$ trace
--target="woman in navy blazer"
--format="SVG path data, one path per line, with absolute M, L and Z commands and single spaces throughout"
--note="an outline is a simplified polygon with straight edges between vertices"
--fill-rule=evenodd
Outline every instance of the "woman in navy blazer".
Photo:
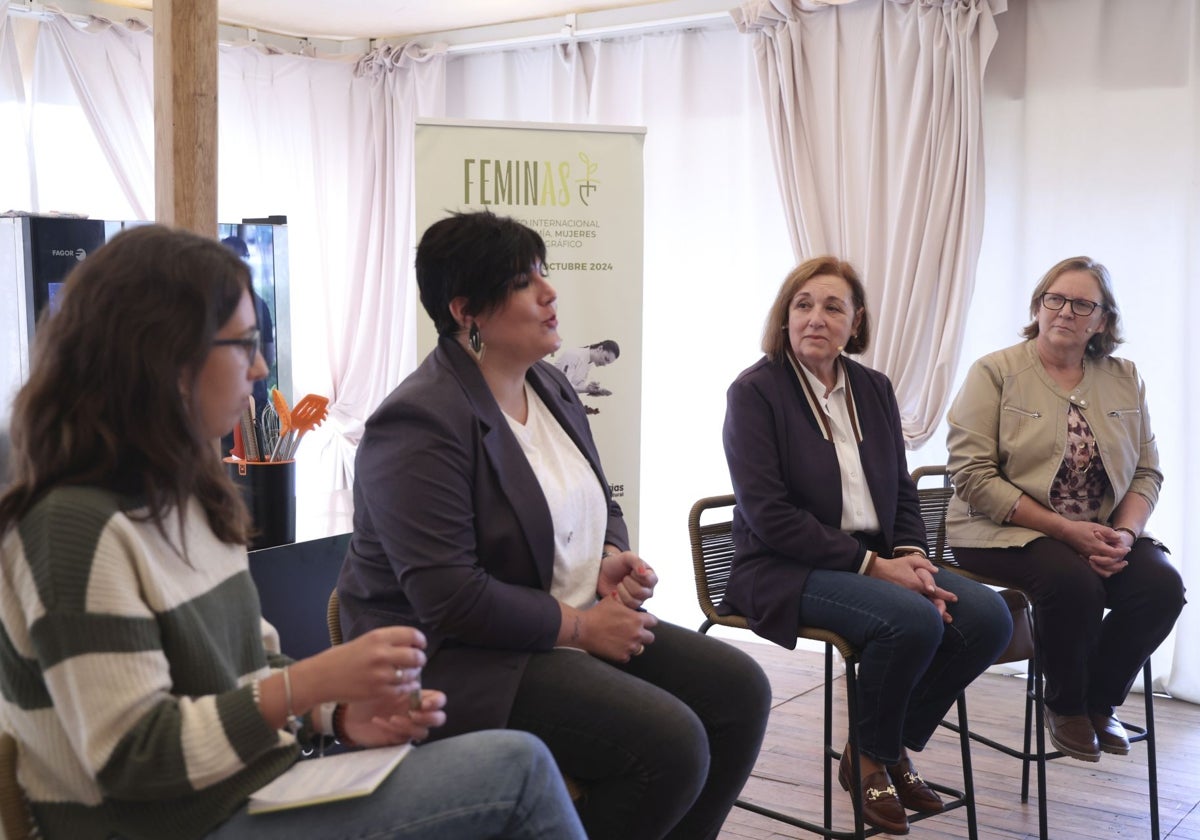
M 590 838 L 715 838 L 756 760 L 770 705 L 769 683 L 754 660 L 723 642 L 658 621 L 642 608 L 658 578 L 630 548 L 627 529 L 601 467 L 582 404 L 565 376 L 542 358 L 559 347 L 555 291 L 545 276 L 545 245 L 537 233 L 511 219 L 470 212 L 431 225 L 418 246 L 416 266 L 421 299 L 441 335 L 437 347 L 369 418 L 356 458 L 354 534 L 338 585 L 343 631 L 349 638 L 389 624 L 416 626 L 428 637 L 424 684 L 449 694 L 448 726 L 431 737 L 497 726 L 526 730 L 545 740 L 563 772 L 584 786 L 577 808 Z
M 870 338 L 864 288 L 850 264 L 822 256 L 799 265 L 784 281 L 768 317 L 762 342 L 766 356 L 741 374 L 728 389 L 724 444 L 737 503 L 733 520 L 735 557 L 721 611 L 745 615 L 756 634 L 793 649 L 799 625 L 818 626 L 840 634 L 861 651 L 858 687 L 862 784 L 864 820 L 891 833 L 907 833 L 906 807 L 928 813 L 942 810 L 941 798 L 918 776 L 907 750 L 920 751 L 960 692 L 999 655 L 1011 635 L 1011 617 L 1002 600 L 988 588 L 939 569 L 928 559 L 916 490 L 908 472 L 897 404 L 888 377 L 843 356 L 865 350 Z M 838 773 L 842 786 L 850 789 L 849 747 Z

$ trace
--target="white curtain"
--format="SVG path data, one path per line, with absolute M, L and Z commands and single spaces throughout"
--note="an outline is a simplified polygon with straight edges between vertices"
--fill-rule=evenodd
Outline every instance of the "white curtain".
M 444 50 L 427 50 L 411 45 L 401 48 L 383 47 L 358 61 L 348 109 L 347 127 L 350 132 L 345 186 L 347 199 L 345 222 L 348 250 L 345 275 L 334 282 L 326 281 L 325 304 L 340 311 L 336 321 L 341 329 L 330 347 L 333 401 L 330 413 L 337 436 L 334 442 L 335 487 L 352 485 L 353 460 L 366 418 L 415 365 L 415 284 L 408 282 L 414 251 L 414 202 L 412 138 L 416 116 L 440 116 L 444 94 Z
M 28 172 L 28 147 L 26 137 L 27 121 L 24 86 L 19 59 L 8 13 L 9 0 L 0 0 L 0 159 L 3 163 L 3 175 L 0 179 L 0 212 L 25 209 L 30 205 L 30 187 Z M 0 416 L 7 415 L 7 409 L 0 409 Z
M 982 76 L 996 36 L 993 16 L 1004 9 L 1007 0 L 864 0 L 838 8 L 805 0 L 749 0 L 733 13 L 741 29 L 753 35 L 774 155 L 794 252 L 799 261 L 828 252 L 848 260 L 862 272 L 875 331 L 864 362 L 889 374 L 895 387 L 907 441 L 917 447 L 932 435 L 950 396 L 983 227 Z
M 145 41 L 148 56 L 150 35 L 93 20 L 82 30 L 60 15 L 37 21 L 30 84 L 28 147 L 32 185 L 30 203 L 21 209 L 42 213 L 65 212 L 105 219 L 144 219 L 153 208 L 152 170 L 139 172 L 137 162 L 153 144 L 151 71 L 140 55 L 139 40 Z M 130 147 L 128 166 L 121 161 L 122 143 Z
M 580 44 L 448 58 L 446 117 L 645 126 L 644 354 L 641 471 L 640 552 L 661 574 L 653 608 L 660 617 L 689 627 L 699 624 L 685 523 L 690 506 L 698 497 L 730 492 L 721 441 L 726 389 L 738 373 L 760 357 L 761 327 L 778 286 L 793 263 L 758 98 L 752 44 L 731 26 L 721 29 L 657 34 Z
M 39 44 L 39 55 L 58 65 L 65 73 L 112 173 L 135 219 L 152 219 L 154 214 L 153 45 L 150 30 L 134 20 L 121 25 L 93 16 L 82 29 L 62 15 L 55 15 L 42 27 L 46 41 Z M 46 54 L 53 50 L 58 54 L 51 57 Z
M 331 397 L 327 422 L 306 436 L 298 471 L 298 492 L 317 495 L 352 484 L 354 454 L 367 416 L 413 366 L 412 293 L 407 277 L 412 255 L 412 124 L 418 113 L 439 117 L 444 83 L 444 53 L 439 50 L 386 47 L 354 60 L 317 60 L 241 46 L 222 49 L 220 99 L 220 217 L 227 220 L 281 213 L 288 216 L 294 399 L 311 392 Z
M 1200 8 L 1191 0 L 1142 0 L 1138 3 L 1086 0 L 1034 0 L 1014 4 L 998 20 L 999 40 L 988 67 L 985 90 L 987 220 L 956 386 L 970 363 L 982 354 L 1018 341 L 1018 330 L 1028 322 L 1030 294 L 1041 275 L 1061 258 L 1087 253 L 1112 271 L 1126 342 L 1116 352 L 1136 363 L 1143 378 L 1166 480 L 1148 528 L 1170 548 L 1172 561 L 1183 572 L 1192 602 L 1184 610 L 1174 636 L 1154 656 L 1156 682 L 1177 697 L 1200 703 L 1200 541 L 1194 524 L 1200 505 L 1200 442 L 1195 433 L 1198 414 L 1196 363 L 1200 356 L 1196 325 L 1200 320 L 1200 189 Z M 940 452 L 926 460 L 944 463 L 944 436 L 938 440 Z
M 350 482 L 354 449 L 367 415 L 412 366 L 412 342 L 403 340 L 413 298 L 405 278 L 411 258 L 411 123 L 418 112 L 440 116 L 444 58 L 438 51 L 386 48 L 356 61 L 307 58 L 241 45 L 222 48 L 219 58 L 219 218 L 224 222 L 281 213 L 289 218 L 293 397 L 309 392 L 332 396 L 329 421 L 308 436 L 298 475 L 298 492 L 321 494 Z M 93 18 L 80 27 L 61 14 L 39 22 L 33 66 L 28 138 L 20 138 L 34 175 L 34 187 L 13 191 L 15 209 L 80 213 L 113 220 L 153 218 L 153 153 L 152 40 L 148 32 Z M 7 61 L 6 38 L 0 29 L 0 59 Z M 0 62 L 0 92 L 7 77 Z

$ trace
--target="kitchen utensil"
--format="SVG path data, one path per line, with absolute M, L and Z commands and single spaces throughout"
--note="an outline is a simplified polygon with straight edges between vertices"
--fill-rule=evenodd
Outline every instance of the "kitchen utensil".
M 247 461 L 256 462 L 260 460 L 260 454 L 258 448 L 253 416 L 252 396 L 251 403 L 243 410 L 240 422 L 242 435 L 242 439 Z
M 291 412 L 286 399 L 278 388 L 273 388 L 270 395 L 272 405 L 277 415 L 279 423 L 278 434 L 270 449 L 269 460 L 273 461 L 282 458 L 284 443 L 287 439 L 292 428 Z
M 274 450 L 280 435 L 280 419 L 272 403 L 268 401 L 262 408 L 259 414 L 258 426 L 261 433 L 261 454 L 267 462 L 273 460 Z
M 313 394 L 308 394 L 295 404 L 291 412 L 291 421 L 292 427 L 291 440 L 286 451 L 285 459 L 294 459 L 295 452 L 304 434 L 324 421 L 328 413 L 328 398 Z

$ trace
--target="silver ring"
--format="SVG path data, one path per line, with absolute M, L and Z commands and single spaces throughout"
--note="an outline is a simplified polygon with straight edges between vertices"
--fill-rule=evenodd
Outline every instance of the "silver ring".
M 644 651 L 646 647 L 642 644 L 639 644 L 637 648 L 632 655 L 637 656 L 641 655 Z
M 403 668 L 398 668 L 395 672 L 396 679 L 397 683 L 405 683 L 405 672 Z

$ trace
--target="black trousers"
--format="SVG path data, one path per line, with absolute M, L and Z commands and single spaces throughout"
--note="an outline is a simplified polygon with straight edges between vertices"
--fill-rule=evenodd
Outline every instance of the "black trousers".
M 1122 704 L 1145 662 L 1171 630 L 1186 601 L 1181 576 L 1169 562 L 1160 543 L 1147 538 L 1138 539 L 1127 556 L 1128 566 L 1108 579 L 1097 575 L 1069 545 L 1045 536 L 1022 547 L 989 549 L 953 547 L 953 554 L 964 569 L 1025 591 L 1033 602 L 1039 656 L 1045 678 L 1045 703 L 1055 712 L 1065 715 L 1093 713 L 1111 714 L 1114 708 Z
M 656 640 L 627 664 L 612 664 L 575 649 L 558 649 L 535 655 L 528 662 L 509 718 L 508 727 L 532 732 L 547 744 L 563 772 L 580 783 L 585 792 L 576 807 L 590 840 L 705 840 L 715 838 L 755 764 L 771 705 L 770 684 L 754 659 L 720 640 L 662 622 L 652 629 Z

